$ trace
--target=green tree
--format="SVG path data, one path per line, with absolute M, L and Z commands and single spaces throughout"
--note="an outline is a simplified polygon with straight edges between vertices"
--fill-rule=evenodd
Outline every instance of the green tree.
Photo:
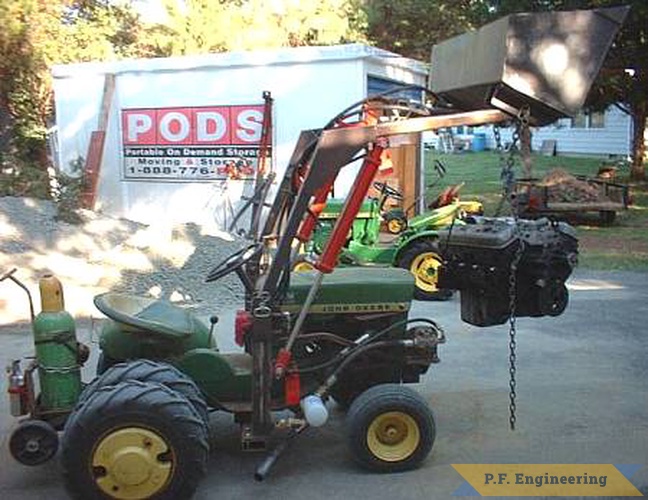
M 616 105 L 631 117 L 633 126 L 631 179 L 636 180 L 644 180 L 646 176 L 645 171 L 646 152 L 644 138 L 648 116 L 648 3 L 644 0 L 625 2 L 632 7 L 625 23 L 611 50 L 609 55 L 589 97 L 588 104 L 594 109 L 603 109 L 610 105 Z M 604 5 L 613 3 L 612 2 L 591 2 L 596 5 Z
M 435 43 L 480 26 L 489 18 L 489 6 L 486 2 L 478 0 L 437 1 L 431 0 L 365 0 L 362 5 L 367 21 L 367 35 L 370 41 L 382 48 L 410 57 L 425 61 L 429 60 L 431 48 Z
M 516 12 L 566 10 L 618 5 L 619 0 L 467 0 L 445 1 L 423 0 L 364 0 L 362 6 L 368 21 L 367 34 L 369 41 L 383 48 L 411 57 L 426 61 L 434 44 L 450 37 L 481 26 L 502 16 Z M 629 114 L 633 124 L 633 160 L 631 174 L 632 179 L 643 179 L 645 175 L 644 161 L 646 153 L 643 140 L 648 112 L 648 2 L 644 0 L 627 0 L 622 3 L 632 6 L 630 14 L 614 44 L 587 102 L 588 107 L 599 110 L 614 104 Z
M 94 0 L 0 0 L 0 72 L 0 122 L 2 126 L 0 144 L 2 155 L 2 193 L 33 192 L 32 185 L 42 186 L 47 164 L 46 157 L 45 139 L 52 112 L 52 98 L 50 69 L 52 64 L 107 59 L 128 55 L 136 38 L 137 18 L 127 6 L 113 2 Z M 38 189 L 36 195 L 45 195 L 48 190 Z
M 305 2 L 289 0 L 242 0 L 234 1 L 188 0 L 180 3 L 176 0 L 165 0 L 166 21 L 149 27 L 140 41 L 147 52 L 162 56 L 170 56 L 241 50 L 307 45 L 327 45 L 358 40 L 362 39 L 362 19 L 356 14 L 355 3 L 350 0 L 329 0 L 314 2 Z
M 630 12 L 605 61 L 586 103 L 591 109 L 601 110 L 611 105 L 617 106 L 631 117 L 633 127 L 631 179 L 636 180 L 645 180 L 645 149 L 644 136 L 648 114 L 648 3 L 644 0 L 627 0 L 622 3 L 630 6 Z M 617 0 L 497 0 L 492 2 L 491 13 L 497 17 L 511 12 L 580 9 L 620 5 Z

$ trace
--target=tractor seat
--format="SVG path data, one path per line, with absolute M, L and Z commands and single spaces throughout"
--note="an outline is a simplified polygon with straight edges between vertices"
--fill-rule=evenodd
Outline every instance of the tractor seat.
M 109 292 L 95 297 L 94 304 L 101 312 L 114 321 L 139 329 L 162 335 L 172 340 L 178 340 L 188 337 L 198 329 L 200 322 L 192 313 L 167 301 L 118 293 Z

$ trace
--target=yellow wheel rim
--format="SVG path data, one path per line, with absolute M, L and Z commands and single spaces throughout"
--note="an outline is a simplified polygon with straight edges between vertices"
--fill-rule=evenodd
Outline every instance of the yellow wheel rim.
M 410 272 L 414 275 L 416 283 L 416 287 L 427 292 L 434 292 L 438 291 L 438 271 L 442 264 L 440 257 L 435 252 L 425 252 L 416 256 L 413 260 L 410 267 Z
M 128 427 L 110 432 L 102 438 L 93 453 L 91 465 L 97 486 L 109 497 L 122 500 L 149 498 L 164 489 L 172 477 L 175 459 L 172 450 L 165 440 L 156 433 L 142 427 Z
M 387 226 L 389 232 L 393 234 L 397 234 L 401 232 L 404 228 L 404 225 L 402 220 L 396 219 L 392 219 L 388 221 Z
M 293 270 L 295 272 L 304 272 L 311 271 L 315 269 L 313 265 L 309 262 L 305 261 L 299 261 L 294 265 Z
M 416 450 L 420 443 L 420 433 L 418 425 L 412 417 L 405 413 L 397 411 L 393 411 L 384 413 L 376 417 L 368 428 L 367 435 L 367 445 L 371 453 L 377 458 L 386 462 L 398 462 L 408 459 Z

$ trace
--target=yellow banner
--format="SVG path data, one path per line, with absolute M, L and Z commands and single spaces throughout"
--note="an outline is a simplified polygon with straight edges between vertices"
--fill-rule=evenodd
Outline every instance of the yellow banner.
M 451 464 L 466 481 L 453 495 L 460 496 L 629 496 L 643 496 L 640 491 L 627 479 L 643 466 L 632 464 L 615 465 L 611 464 Z

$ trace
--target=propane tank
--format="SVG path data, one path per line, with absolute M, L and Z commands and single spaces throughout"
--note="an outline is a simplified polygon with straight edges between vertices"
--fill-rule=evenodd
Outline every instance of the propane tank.
M 64 299 L 62 286 L 59 280 L 51 275 L 45 275 L 39 282 L 41 301 L 41 311 L 33 321 L 33 330 L 40 385 L 40 409 L 45 411 L 58 410 L 70 410 L 75 404 L 82 389 L 79 359 L 80 361 L 79 345 L 76 338 L 74 319 L 64 309 Z

